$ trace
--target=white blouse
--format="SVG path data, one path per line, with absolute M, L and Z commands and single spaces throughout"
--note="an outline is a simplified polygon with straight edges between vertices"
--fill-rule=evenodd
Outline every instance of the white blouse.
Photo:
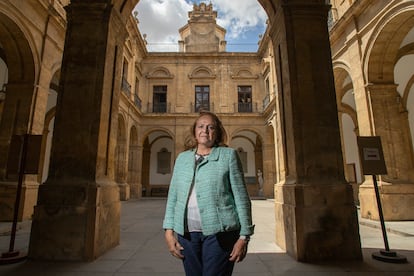
M 201 219 L 197 200 L 196 193 L 195 183 L 193 183 L 190 193 L 190 196 L 187 205 L 187 223 L 188 231 L 191 232 L 202 232 Z M 196 159 L 196 165 L 200 163 L 202 163 L 200 162 L 208 156 L 202 156 L 197 154 L 195 155 Z

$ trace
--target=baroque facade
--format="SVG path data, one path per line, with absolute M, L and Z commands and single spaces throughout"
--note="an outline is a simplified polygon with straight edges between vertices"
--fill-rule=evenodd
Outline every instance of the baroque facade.
M 389 220 L 412 219 L 414 159 L 412 138 L 414 126 L 413 112 L 412 71 L 409 66 L 413 47 L 414 1 L 330 1 L 332 17 L 329 38 L 325 25 L 329 7 L 322 0 L 308 6 L 295 1 L 259 1 L 269 15 L 269 24 L 256 53 L 226 53 L 225 30 L 216 24 L 217 15 L 211 4 L 194 5 L 187 24 L 180 29 L 179 53 L 149 53 L 138 28 L 140 22 L 130 13 L 137 1 L 101 1 L 55 0 L 15 1 L 0 1 L 0 113 L 0 216 L 2 221 L 11 220 L 19 175 L 8 170 L 12 135 L 41 134 L 39 171 L 24 176 L 19 215 L 20 220 L 33 218 L 30 256 L 36 259 L 48 258 L 53 252 L 55 259 L 93 259 L 117 244 L 119 237 L 119 200 L 166 195 L 175 156 L 184 149 L 184 142 L 199 109 L 208 109 L 218 114 L 226 127 L 228 144 L 238 150 L 244 166 L 246 180 L 250 195 L 275 199 L 276 243 L 299 260 L 334 258 L 360 258 L 355 202 L 359 203 L 363 217 L 378 219 L 371 179 L 362 175 L 355 137 L 378 135 L 382 138 L 388 174 L 380 177 L 385 216 Z M 76 225 L 77 237 L 62 237 L 69 224 Z M 335 221 L 338 229 L 327 229 L 319 222 L 328 218 Z M 73 245 L 65 255 L 52 247 L 68 243 Z M 263 171 L 263 192 L 259 191 L 257 170 Z M 44 228 L 49 230 L 50 248 L 44 247 Z M 337 232 L 350 237 L 340 239 L 340 246 L 333 240 Z M 105 243 L 93 243 L 96 237 L 105 237 Z M 109 222 L 114 226 L 110 229 L 103 227 Z M 328 242 L 320 241 L 321 232 Z M 54 229 L 47 229 L 52 220 Z M 322 254 L 315 246 L 325 249 Z

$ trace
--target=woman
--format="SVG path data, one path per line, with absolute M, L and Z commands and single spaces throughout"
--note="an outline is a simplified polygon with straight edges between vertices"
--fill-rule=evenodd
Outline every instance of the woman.
M 246 255 L 249 238 L 253 233 L 254 227 L 251 216 L 251 203 L 245 185 L 242 166 L 236 151 L 225 146 L 225 131 L 221 122 L 215 114 L 210 112 L 201 112 L 192 127 L 192 139 L 186 143 L 187 150 L 179 154 L 176 161 L 169 191 L 163 227 L 165 231 L 165 237 L 168 248 L 172 255 L 183 260 L 184 269 L 187 276 L 232 275 L 234 263 L 242 261 Z

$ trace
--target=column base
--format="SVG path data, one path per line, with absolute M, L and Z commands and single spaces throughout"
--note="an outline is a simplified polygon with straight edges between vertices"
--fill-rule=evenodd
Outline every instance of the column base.
M 393 184 L 382 182 L 378 182 L 379 189 L 382 209 L 385 221 L 391 221 L 414 220 L 414 212 L 412 211 L 414 208 L 414 183 L 398 184 Z M 363 184 L 359 188 L 359 193 L 361 217 L 373 220 L 380 220 L 379 215 L 375 192 L 372 179 L 367 178 Z
M 144 196 L 143 193 L 142 184 L 140 183 L 130 183 L 130 188 L 131 198 L 138 199 L 142 198 Z
M 309 262 L 325 260 L 362 260 L 362 255 L 356 206 L 354 205 L 352 187 L 343 183 L 338 184 L 324 185 L 317 185 L 279 184 L 275 185 L 276 238 L 277 244 L 298 261 Z
M 123 201 L 128 201 L 130 198 L 130 186 L 126 183 L 118 183 L 118 185 L 120 193 L 120 200 Z
M 39 185 L 37 182 L 26 181 L 23 184 L 21 194 L 19 209 L 18 217 L 18 221 L 28 220 L 32 218 L 33 210 L 37 200 Z M 13 221 L 14 213 L 14 208 L 16 199 L 17 187 L 17 182 L 2 182 L 0 185 L 0 221 Z
M 40 186 L 38 203 L 35 207 L 30 239 L 28 256 L 33 259 L 44 260 L 85 261 L 92 261 L 120 243 L 120 212 L 119 187 L 114 183 L 109 183 L 48 183 Z

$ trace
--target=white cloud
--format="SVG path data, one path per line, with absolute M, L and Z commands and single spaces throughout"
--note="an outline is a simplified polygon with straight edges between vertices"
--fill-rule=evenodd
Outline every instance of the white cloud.
M 146 34 L 149 48 L 150 51 L 177 51 L 179 36 L 178 30 L 186 24 L 188 19 L 188 12 L 192 10 L 194 2 L 200 3 L 200 1 L 182 0 L 140 0 L 136 8 L 138 10 L 139 28 L 142 34 Z M 234 40 L 243 38 L 245 32 L 257 30 L 262 33 L 265 28 L 265 23 L 267 16 L 257 0 L 214 0 L 210 1 L 201 1 L 209 4 L 211 1 L 214 10 L 218 11 L 217 24 L 221 26 L 227 30 L 226 39 L 229 45 Z M 257 43 L 258 37 L 256 41 L 251 41 L 251 43 Z
M 193 7 L 184 0 L 140 0 L 136 8 L 138 12 L 139 25 L 138 26 L 142 35 L 147 34 L 146 39 L 150 45 L 149 50 L 155 50 L 167 47 L 166 51 L 177 51 L 179 36 L 178 29 L 187 23 L 187 12 Z
M 266 19 L 267 17 L 263 9 L 257 1 L 258 0 L 240 0 L 236 1 L 220 0 L 212 1 L 213 7 L 218 10 L 218 14 L 217 23 L 221 26 L 227 30 L 228 39 L 235 38 L 243 34 L 243 32 L 253 29 L 257 27 L 264 28 Z

